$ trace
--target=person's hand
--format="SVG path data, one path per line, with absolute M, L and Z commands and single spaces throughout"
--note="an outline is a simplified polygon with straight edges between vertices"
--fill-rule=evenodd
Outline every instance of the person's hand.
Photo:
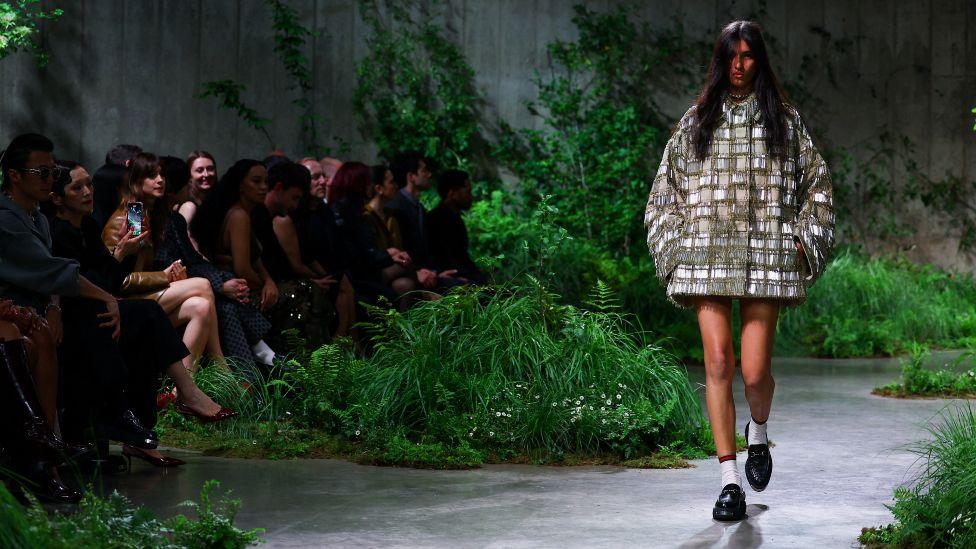
M 47 309 L 46 320 L 51 332 L 52 338 L 56 344 L 60 344 L 63 340 L 63 325 L 61 321 L 61 313 L 59 308 L 52 306 Z
M 273 306 L 278 301 L 278 289 L 275 282 L 269 278 L 264 284 L 261 291 L 261 309 L 265 310 Z
M 104 302 L 106 306 L 107 312 L 98 314 L 98 317 L 104 321 L 98 327 L 109 328 L 113 328 L 112 338 L 117 342 L 120 334 L 120 314 L 117 300 L 115 298 L 111 298 Z
M 434 289 L 437 285 L 437 275 L 432 270 L 422 268 L 417 270 L 417 278 L 419 283 L 423 286 L 428 289 Z
M 114 255 L 117 261 L 121 261 L 125 258 L 137 252 L 149 242 L 149 237 L 150 231 L 146 230 L 138 236 L 133 236 L 133 229 L 129 229 L 121 238 L 115 249 Z
M 11 301 L 9 308 L 5 316 L 5 319 L 15 324 L 20 331 L 22 335 L 26 336 L 34 330 L 37 326 L 37 315 L 30 308 L 14 305 Z
M 237 278 L 226 281 L 221 285 L 220 292 L 226 297 L 245 304 L 249 302 L 249 288 L 245 279 Z
M 331 286 L 337 282 L 331 275 L 326 275 L 318 278 L 312 278 L 311 280 L 315 285 L 324 290 L 328 290 Z
M 181 260 L 177 260 L 163 271 L 168 275 L 170 282 L 174 282 L 184 280 L 187 278 L 186 269 L 182 264 Z
M 450 270 L 445 270 L 440 272 L 437 276 L 440 278 L 458 278 L 454 276 L 457 274 L 457 269 L 448 269 Z

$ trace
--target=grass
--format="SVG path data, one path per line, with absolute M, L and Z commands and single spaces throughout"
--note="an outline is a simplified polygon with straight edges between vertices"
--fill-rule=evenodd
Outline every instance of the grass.
M 159 520 L 149 509 L 134 506 L 128 499 L 116 492 L 103 499 L 88 491 L 74 514 L 54 513 L 50 515 L 35 499 L 26 508 L 16 501 L 4 486 L 0 484 L 0 546 L 13 549 L 31 549 L 39 547 L 55 549 L 73 549 L 79 547 L 122 548 L 127 547 L 164 548 L 191 547 L 218 547 L 226 549 L 236 549 L 258 544 L 260 530 L 243 531 L 234 526 L 234 518 L 241 503 L 218 494 L 219 482 L 209 481 L 202 487 L 199 502 L 186 502 L 181 505 L 192 509 L 197 518 L 190 518 L 181 514 L 166 520 Z
M 165 443 L 221 455 L 279 458 L 306 456 L 341 457 L 367 463 L 454 468 L 475 466 L 487 462 L 606 462 L 673 466 L 678 459 L 701 458 L 714 451 L 710 431 L 703 417 L 699 396 L 678 359 L 630 327 L 602 283 L 586 309 L 562 305 L 540 285 L 510 289 L 463 289 L 435 302 L 426 302 L 405 313 L 376 310 L 371 330 L 377 352 L 368 358 L 357 357 L 345 341 L 309 352 L 301 351 L 265 377 L 230 373 L 212 368 L 199 371 L 196 381 L 216 400 L 241 412 L 241 418 L 204 427 L 169 412 L 159 421 Z M 241 384 L 251 378 L 248 389 Z
M 973 497 L 976 492 L 976 432 L 976 412 L 971 405 L 956 411 L 946 413 L 941 422 L 929 430 L 933 439 L 917 444 L 914 450 L 922 463 L 921 470 L 910 486 L 897 488 L 895 492 L 895 504 L 890 507 L 895 519 L 893 524 L 863 530 L 859 540 L 868 547 L 952 547 L 965 548 L 976 547 L 976 508 L 973 504 Z
M 910 351 L 914 343 L 941 348 L 971 347 L 976 344 L 976 284 L 971 276 L 948 273 L 930 265 L 917 265 L 902 259 L 870 258 L 848 251 L 841 251 L 818 282 L 811 289 L 807 303 L 802 307 L 784 312 L 779 324 L 777 353 L 827 357 L 853 357 L 892 356 Z
M 920 345 L 915 345 L 912 350 L 910 356 L 903 360 L 900 380 L 884 386 L 876 388 L 872 392 L 877 395 L 902 398 L 924 397 L 954 398 L 976 398 L 976 350 L 969 349 L 937 370 L 931 370 L 924 367 L 924 363 L 929 354 L 928 349 Z

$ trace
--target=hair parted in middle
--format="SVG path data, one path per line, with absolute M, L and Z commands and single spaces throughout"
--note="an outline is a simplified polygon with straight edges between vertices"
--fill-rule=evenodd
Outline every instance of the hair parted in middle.
M 753 88 L 762 116 L 762 122 L 766 129 L 766 142 L 768 153 L 783 162 L 786 157 L 787 130 L 786 125 L 786 106 L 790 104 L 787 96 L 771 67 L 767 49 L 760 24 L 750 21 L 734 21 L 723 28 L 715 43 L 705 83 L 695 102 L 694 122 L 692 128 L 692 141 L 696 158 L 702 160 L 708 155 L 714 130 L 722 114 L 722 105 L 726 94 L 730 88 L 729 73 L 730 65 L 736 53 L 740 40 L 744 40 L 750 49 L 756 66 Z

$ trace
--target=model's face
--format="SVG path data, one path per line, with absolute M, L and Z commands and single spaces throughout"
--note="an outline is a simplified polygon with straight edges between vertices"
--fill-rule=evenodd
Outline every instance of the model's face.
M 391 170 L 386 170 L 382 185 L 375 185 L 374 188 L 375 193 L 379 196 L 382 202 L 387 202 L 393 199 L 396 195 L 398 188 L 394 180 L 393 174 Z
M 64 196 L 60 197 L 61 203 L 58 205 L 70 214 L 79 214 L 84 216 L 91 215 L 93 211 L 93 190 L 91 177 L 83 167 L 78 166 L 71 170 L 70 175 L 70 182 L 64 188 Z
M 729 80 L 732 88 L 737 91 L 746 91 L 750 89 L 753 83 L 755 77 L 756 67 L 752 52 L 745 40 L 740 40 L 735 52 L 730 60 L 729 71 Z
M 49 199 L 55 176 L 55 163 L 53 154 L 49 152 L 31 151 L 29 155 L 24 168 L 20 170 L 10 170 L 7 176 L 11 184 L 24 196 L 31 200 L 42 202 Z
M 302 164 L 310 171 L 311 179 L 310 194 L 314 197 L 320 199 L 325 198 L 327 192 L 326 177 L 321 165 L 318 161 L 307 161 Z
M 191 184 L 195 193 L 202 195 L 206 194 L 216 182 L 216 168 L 214 163 L 211 159 L 204 157 L 200 157 L 195 160 L 190 167 L 191 175 Z
M 241 199 L 253 205 L 263 203 L 268 192 L 267 181 L 267 171 L 265 167 L 261 165 L 254 165 L 248 172 L 241 184 L 240 189 Z

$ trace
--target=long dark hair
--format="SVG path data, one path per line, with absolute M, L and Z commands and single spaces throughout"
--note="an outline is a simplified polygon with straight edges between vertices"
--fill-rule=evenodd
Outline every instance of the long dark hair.
M 750 21 L 734 21 L 723 28 L 715 44 L 705 83 L 696 101 L 692 137 L 696 157 L 702 161 L 707 155 L 711 145 L 714 130 L 722 113 L 722 105 L 726 92 L 731 88 L 728 75 L 731 62 L 741 39 L 749 45 L 756 67 L 753 87 L 766 131 L 766 143 L 769 154 L 784 162 L 786 158 L 786 112 L 784 106 L 788 99 L 771 67 L 767 50 L 760 25 Z
M 231 207 L 240 200 L 240 186 L 250 170 L 255 166 L 263 165 L 260 161 L 251 159 L 244 159 L 238 161 L 226 172 L 209 192 L 191 221 L 189 229 L 191 234 L 199 245 L 201 253 L 213 260 L 226 214 Z
M 141 191 L 144 179 L 154 178 L 161 173 L 161 165 L 158 157 L 152 153 L 140 152 L 132 158 L 128 168 L 129 198 L 136 199 Z M 169 208 L 168 201 L 165 191 L 166 182 L 164 178 L 164 195 L 154 201 L 151 210 L 144 211 L 145 219 L 148 219 L 153 243 L 158 250 L 163 241 L 165 226 L 168 218 Z

